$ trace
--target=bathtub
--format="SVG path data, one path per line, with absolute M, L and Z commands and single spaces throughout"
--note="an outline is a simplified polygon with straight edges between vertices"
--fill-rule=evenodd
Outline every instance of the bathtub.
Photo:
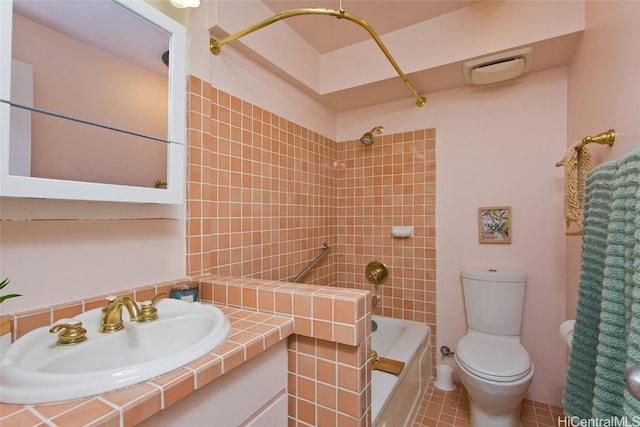
M 410 426 L 420 405 L 423 394 L 431 378 L 430 353 L 430 330 L 428 326 L 422 323 L 372 315 L 372 320 L 377 323 L 377 330 L 372 332 L 371 349 L 377 351 L 380 356 L 403 361 L 407 364 L 399 376 L 375 370 L 372 371 L 371 386 L 371 413 L 372 425 L 378 427 L 391 427 Z

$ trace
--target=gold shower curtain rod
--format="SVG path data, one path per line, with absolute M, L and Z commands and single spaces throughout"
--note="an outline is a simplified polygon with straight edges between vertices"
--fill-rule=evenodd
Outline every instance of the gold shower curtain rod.
M 344 11 L 340 2 L 340 9 L 336 10 L 323 8 L 300 8 L 284 11 L 273 16 L 263 21 L 253 25 L 243 30 L 230 35 L 220 40 L 210 38 L 210 51 L 215 55 L 219 54 L 222 46 L 274 23 L 290 17 L 302 15 L 318 15 L 333 16 L 342 19 L 346 19 L 357 24 L 363 28 L 369 33 L 407 87 L 416 99 L 416 105 L 420 107 L 424 106 L 427 101 L 425 97 L 420 95 L 410 82 L 398 65 L 380 38 L 375 31 L 367 22 L 360 18 Z

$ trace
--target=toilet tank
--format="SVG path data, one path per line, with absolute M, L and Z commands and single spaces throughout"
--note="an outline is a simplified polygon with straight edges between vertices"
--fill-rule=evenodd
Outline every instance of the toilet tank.
M 464 270 L 461 272 L 467 322 L 468 328 L 474 330 L 492 334 L 514 336 L 520 336 L 526 277 L 526 273 L 510 271 L 482 270 Z

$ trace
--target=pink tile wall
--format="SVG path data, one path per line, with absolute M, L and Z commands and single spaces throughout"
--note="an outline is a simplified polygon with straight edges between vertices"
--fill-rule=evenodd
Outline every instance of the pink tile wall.
M 337 259 L 337 279 L 340 286 L 369 290 L 383 297 L 373 313 L 391 317 L 427 323 L 431 328 L 433 343 L 436 335 L 435 182 L 435 129 L 430 129 L 375 137 L 373 146 L 365 146 L 358 140 L 339 144 L 337 164 L 337 252 L 341 254 Z M 365 277 L 365 266 L 372 260 L 380 261 L 387 266 L 389 273 L 387 280 L 377 290 Z M 391 231 L 394 226 L 414 226 L 413 236 L 405 239 L 391 237 Z M 436 367 L 435 352 L 432 352 L 432 366 Z
M 190 77 L 188 124 L 189 128 L 188 173 L 188 270 L 191 275 L 216 274 L 258 278 L 268 280 L 290 280 L 320 253 L 320 247 L 325 242 L 331 246 L 335 244 L 336 196 L 334 160 L 336 156 L 336 142 L 219 90 L 197 78 Z M 335 283 L 335 251 L 306 277 L 305 281 L 323 285 Z
M 374 313 L 427 323 L 435 336 L 435 131 L 431 129 L 376 137 L 374 146 L 365 147 L 358 141 L 336 142 L 226 93 L 195 77 L 191 77 L 188 120 L 189 131 L 188 174 L 187 269 L 191 277 L 214 274 L 270 280 L 290 280 L 320 253 L 320 246 L 326 241 L 331 247 L 331 253 L 304 279 L 304 283 L 374 290 L 363 274 L 370 260 L 379 260 L 389 266 L 390 278 L 381 288 L 382 301 Z M 292 391 L 291 419 L 294 424 L 307 425 L 295 412 L 309 402 Z M 414 236 L 408 239 L 392 239 L 390 235 L 393 224 L 414 226 Z M 298 334 L 290 342 L 290 351 L 298 361 L 298 338 Z M 304 375 L 318 390 L 330 383 Z M 320 339 L 311 346 L 317 354 L 319 346 L 332 342 Z M 289 373 L 297 382 L 300 374 L 295 365 Z M 358 397 L 367 403 L 365 388 Z M 304 316 L 298 316 L 297 324 L 303 325 Z M 334 407 L 334 416 L 341 412 Z
M 326 287 L 219 276 L 212 276 L 201 279 L 202 298 L 218 305 L 258 311 L 258 315 L 267 315 L 273 313 L 293 316 L 293 334 L 288 339 L 288 397 L 289 425 L 310 427 L 321 426 L 362 427 L 370 425 L 371 387 L 371 374 L 369 361 L 370 345 L 370 293 L 336 287 Z

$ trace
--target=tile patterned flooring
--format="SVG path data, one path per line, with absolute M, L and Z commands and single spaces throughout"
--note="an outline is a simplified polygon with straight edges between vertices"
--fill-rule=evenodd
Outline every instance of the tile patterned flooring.
M 463 386 L 457 382 L 455 390 L 447 392 L 436 388 L 431 381 L 426 391 L 412 427 L 469 427 L 469 405 L 467 393 Z M 522 427 L 557 427 L 558 419 L 563 416 L 561 408 L 542 403 L 529 400 L 524 400 L 522 408 Z

